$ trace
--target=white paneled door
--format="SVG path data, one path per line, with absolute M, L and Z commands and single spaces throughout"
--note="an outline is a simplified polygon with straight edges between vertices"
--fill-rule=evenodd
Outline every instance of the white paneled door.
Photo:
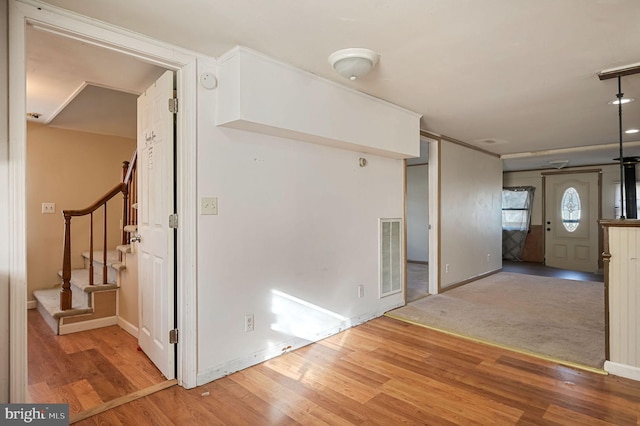
M 597 272 L 598 268 L 599 244 L 598 222 L 599 216 L 599 172 L 586 172 L 584 173 L 562 173 L 545 175 L 545 264 L 552 267 L 591 272 Z
M 139 334 L 139 344 L 142 349 L 160 370 L 167 379 L 175 378 L 175 344 L 170 344 L 169 335 L 175 324 L 174 257 L 174 232 L 169 226 L 169 217 L 174 211 L 174 118 L 168 107 L 169 99 L 173 98 L 174 88 L 173 72 L 167 71 L 138 98 L 138 136 L 137 140 L 138 160 L 138 229 L 139 239 L 138 248 Z

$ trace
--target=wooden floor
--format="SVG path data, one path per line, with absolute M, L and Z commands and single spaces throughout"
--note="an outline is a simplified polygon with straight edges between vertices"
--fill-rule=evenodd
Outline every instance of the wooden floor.
M 527 262 L 518 262 L 503 260 L 502 263 L 502 271 L 532 275 L 552 277 L 573 280 L 583 281 L 604 282 L 604 275 L 593 273 L 555 268 L 547 266 L 541 263 Z
M 37 311 L 33 309 L 28 311 L 28 389 L 31 403 L 68 403 L 70 415 L 72 415 L 166 380 L 144 353 L 137 350 L 137 340 L 117 326 L 114 326 L 62 336 L 56 336 Z
M 223 425 L 314 425 L 318 424 L 345 425 L 453 424 L 546 425 L 640 425 L 640 382 L 575 370 L 545 361 L 468 341 L 388 318 L 382 317 L 319 342 L 191 390 L 176 386 L 121 406 L 78 423 L 90 425 Z

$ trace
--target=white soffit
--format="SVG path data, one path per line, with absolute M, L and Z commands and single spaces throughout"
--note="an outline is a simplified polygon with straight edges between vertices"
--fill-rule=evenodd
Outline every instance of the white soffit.
M 34 121 L 77 130 L 81 129 L 88 132 L 131 137 L 135 137 L 135 130 L 132 134 L 130 124 L 117 122 L 125 111 L 132 112 L 128 104 L 133 94 L 141 94 L 165 70 L 135 58 L 87 43 L 54 34 L 48 31 L 42 31 L 29 24 L 26 31 L 27 41 L 27 111 L 40 114 L 40 118 Z M 82 101 L 83 108 L 74 108 L 73 113 L 63 111 L 68 107 L 77 105 Z M 93 105 L 90 98 L 93 94 L 97 96 Z M 87 81 L 94 87 L 86 91 Z M 90 123 L 99 124 L 99 128 L 93 128 Z M 132 116 L 135 125 L 135 107 Z
M 137 101 L 138 95 L 110 89 L 90 84 L 86 84 L 68 104 L 48 123 L 50 126 L 92 133 L 117 136 L 135 139 L 137 128 Z

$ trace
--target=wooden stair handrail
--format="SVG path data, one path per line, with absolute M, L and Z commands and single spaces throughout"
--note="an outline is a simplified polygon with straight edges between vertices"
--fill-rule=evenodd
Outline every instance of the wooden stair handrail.
M 95 211 L 112 198 L 119 193 L 125 193 L 127 189 L 123 183 L 116 184 L 116 186 L 87 208 L 78 210 L 63 210 L 63 216 L 75 217 L 79 216 L 83 216 L 94 212 Z
M 128 163 L 128 167 L 125 175 L 123 179 L 123 183 L 125 184 L 129 184 L 131 182 L 132 176 L 136 168 L 137 162 L 137 151 L 134 151 L 131 161 Z
M 136 196 L 135 192 L 137 156 L 137 151 L 133 152 L 131 162 L 123 162 L 123 173 L 122 181 L 89 206 L 83 209 L 75 210 L 62 210 L 65 223 L 62 277 L 62 287 L 60 293 L 60 310 L 72 309 L 71 272 L 71 218 L 90 215 L 89 268 L 89 284 L 93 286 L 93 213 L 100 208 L 104 207 L 103 242 L 103 283 L 107 282 L 108 267 L 107 262 L 107 202 L 120 193 L 123 193 L 122 244 L 128 243 L 128 233 L 124 231 L 125 225 L 137 222 L 137 215 L 132 208 L 132 204 Z

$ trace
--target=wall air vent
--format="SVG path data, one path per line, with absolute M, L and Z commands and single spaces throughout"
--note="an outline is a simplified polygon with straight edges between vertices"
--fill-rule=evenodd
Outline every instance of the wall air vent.
M 403 287 L 403 276 L 404 272 L 403 257 L 403 234 L 402 219 L 380 219 L 380 256 L 379 260 L 380 276 L 380 297 L 384 297 L 396 293 L 401 292 Z

